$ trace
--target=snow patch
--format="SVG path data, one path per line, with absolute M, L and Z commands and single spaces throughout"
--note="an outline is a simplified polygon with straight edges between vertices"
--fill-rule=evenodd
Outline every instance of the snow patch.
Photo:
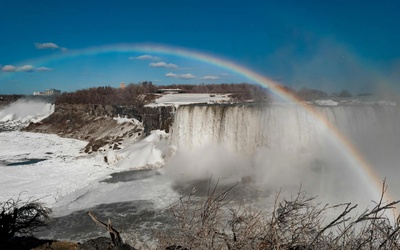
M 164 149 L 158 146 L 163 144 L 163 142 L 166 143 L 168 136 L 164 131 L 156 130 L 151 132 L 149 136 L 138 142 L 129 146 L 128 146 L 121 150 L 116 152 L 109 152 L 107 156 L 108 163 L 114 163 L 117 168 L 126 170 L 129 169 L 138 169 L 159 168 L 165 165 L 163 154 Z
M 313 102 L 316 103 L 314 104 L 321 106 L 337 106 L 339 103 L 332 100 L 317 100 Z
M 128 118 L 114 117 L 113 119 L 117 121 L 117 124 L 130 123 L 136 125 L 142 124 L 141 123 L 141 122 L 134 118 Z
M 149 104 L 145 106 L 151 107 L 164 106 L 171 106 L 171 105 L 175 106 L 191 104 L 200 103 L 225 103 L 230 101 L 230 97 L 226 94 L 195 94 L 182 93 L 178 94 L 165 94 L 155 100 L 155 103 Z

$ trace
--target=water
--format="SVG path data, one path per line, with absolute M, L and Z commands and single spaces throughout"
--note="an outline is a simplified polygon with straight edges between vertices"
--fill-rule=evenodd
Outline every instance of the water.
M 132 170 L 121 172 L 113 173 L 111 174 L 111 178 L 107 178 L 101 182 L 109 183 L 128 182 L 137 180 L 141 180 L 150 178 L 159 173 L 155 170 L 150 169 L 146 169 L 144 170 Z
M 107 230 L 95 224 L 92 219 L 88 216 L 87 212 L 91 211 L 100 220 L 107 223 L 108 219 L 112 220 L 112 225 L 119 231 L 124 239 L 129 242 L 134 239 L 138 239 L 143 242 L 147 242 L 154 238 L 157 233 L 168 231 L 175 222 L 171 213 L 167 210 L 155 209 L 152 202 L 145 200 L 137 200 L 128 202 L 120 202 L 108 204 L 103 204 L 74 212 L 65 216 L 54 218 L 49 222 L 49 227 L 40 229 L 35 235 L 42 238 L 48 238 L 64 240 L 84 241 L 102 236 L 109 237 Z
M 47 160 L 45 159 L 37 159 L 33 158 L 31 159 L 24 159 L 23 161 L 10 163 L 5 163 L 6 166 L 14 166 L 29 165 L 37 163 L 43 161 Z
M 327 127 L 304 109 L 294 105 L 190 105 L 179 107 L 172 130 L 171 143 L 178 148 L 178 154 L 167 163 L 167 169 L 189 179 L 206 178 L 212 173 L 214 177 L 233 180 L 246 176 L 251 176 L 257 184 L 271 191 L 277 191 L 281 188 L 295 192 L 301 185 L 309 194 L 320 196 L 328 202 L 341 202 L 350 201 L 364 204 L 379 198 L 380 187 L 368 180 L 365 167 L 354 161 L 354 156 L 345 145 L 338 143 L 335 132 Z M 373 177 L 379 182 L 386 178 L 389 189 L 393 191 L 394 197 L 400 196 L 397 191 L 400 187 L 396 177 L 400 175 L 398 164 L 398 150 L 400 146 L 400 108 L 392 103 L 383 103 L 363 104 L 358 103 L 336 106 L 317 106 L 311 107 L 322 117 L 334 125 L 347 141 L 356 147 L 378 174 Z
M 51 221 L 49 230 L 43 229 L 37 235 L 41 237 L 74 240 L 83 240 L 99 236 L 107 236 L 107 232 L 95 225 L 86 213 L 91 210 L 103 221 L 111 218 L 114 226 L 122 232 L 126 240 L 136 235 L 144 241 L 152 238 L 157 231 L 168 231 L 175 222 L 168 208 L 182 195 L 190 195 L 199 200 L 207 196 L 218 181 L 217 193 L 236 185 L 229 197 L 236 204 L 244 203 L 259 205 L 261 201 L 272 201 L 277 191 L 282 190 L 282 197 L 289 197 L 301 187 L 312 195 L 317 195 L 320 202 L 341 203 L 346 202 L 361 203 L 360 208 L 377 197 L 371 197 L 371 186 L 376 190 L 373 184 L 363 182 L 363 171 L 344 155 L 342 145 L 332 142 L 332 131 L 323 126 L 300 107 L 288 105 L 261 106 L 257 105 L 192 105 L 180 107 L 177 111 L 170 142 L 178 152 L 173 156 L 165 155 L 166 165 L 162 170 L 120 170 L 77 152 L 85 143 L 37 134 L 13 132 L 1 132 L 0 166 L 13 165 L 0 168 L 3 178 L 1 183 L 4 197 L 9 196 L 20 189 L 30 191 L 29 196 L 45 197 L 53 209 L 55 218 Z M 313 107 L 326 119 L 335 125 L 338 129 L 363 155 L 379 174 L 378 179 L 386 178 L 394 198 L 400 197 L 397 179 L 400 174 L 398 166 L 398 150 L 400 146 L 400 112 L 398 106 L 372 104 Z

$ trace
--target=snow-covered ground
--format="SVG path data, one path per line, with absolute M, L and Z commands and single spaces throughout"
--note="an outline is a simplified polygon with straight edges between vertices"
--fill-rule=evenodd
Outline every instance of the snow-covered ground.
M 16 131 L 30 122 L 37 122 L 51 114 L 54 110 L 54 105 L 35 101 L 20 100 L 0 110 L 0 203 L 12 198 L 20 198 L 21 200 L 38 199 L 47 206 L 53 208 L 55 217 L 102 204 L 139 200 L 148 200 L 156 207 L 163 207 L 170 204 L 176 194 L 170 187 L 170 182 L 161 176 L 153 174 L 153 178 L 147 178 L 142 180 L 105 182 L 114 173 L 142 169 L 156 169 L 164 165 L 164 156 L 168 150 L 167 140 L 169 136 L 163 131 L 153 131 L 151 135 L 141 141 L 127 140 L 121 145 L 122 149 L 118 151 L 95 152 L 89 155 L 81 151 L 88 142 L 79 140 L 62 138 L 56 135 L 24 132 Z M 137 120 L 122 118 L 115 118 L 118 124 L 127 122 L 138 124 Z
M 199 103 L 221 103 L 230 101 L 229 94 L 196 94 L 184 93 L 180 93 L 178 94 L 165 94 L 161 96 L 162 97 L 156 99 L 155 103 L 147 105 L 148 106 L 157 106 L 172 105 L 176 106 L 181 105 Z
M 163 138 L 163 133 L 156 131 L 148 138 L 136 144 L 126 146 L 120 155 L 115 154 L 115 157 L 126 157 L 127 161 L 121 161 L 115 165 L 110 165 L 104 162 L 104 154 L 88 155 L 80 152 L 87 142 L 71 139 L 61 138 L 55 135 L 42 134 L 15 131 L 0 133 L 0 190 L 0 202 L 20 196 L 21 200 L 34 199 L 39 199 L 54 210 L 54 215 L 59 216 L 101 204 L 138 200 L 149 200 L 157 207 L 168 206 L 176 195 L 170 188 L 172 183 L 158 175 L 156 181 L 152 178 L 128 182 L 107 183 L 103 181 L 109 178 L 112 173 L 135 169 L 146 168 L 159 164 L 163 164 L 161 156 L 162 152 L 156 148 L 156 144 Z M 40 162 L 29 164 L 28 160 L 41 160 Z M 139 157 L 138 153 L 145 155 L 145 157 Z
M 11 198 L 23 201 L 38 200 L 53 210 L 51 222 L 48 229 L 44 228 L 34 234 L 38 237 L 49 239 L 83 241 L 101 236 L 107 236 L 107 232 L 94 224 L 86 214 L 88 210 L 93 211 L 101 218 L 110 217 L 118 228 L 125 234 L 124 239 L 128 240 L 133 234 L 147 241 L 155 228 L 168 226 L 168 215 L 165 211 L 170 205 L 178 200 L 179 195 L 175 189 L 173 181 L 157 168 L 164 164 L 165 132 L 155 131 L 148 137 L 136 143 L 132 142 L 126 142 L 122 150 L 88 154 L 82 153 L 81 150 L 88 142 L 78 140 L 62 138 L 57 135 L 12 131 L 0 133 L 0 203 L 7 201 Z M 115 161 L 110 164 L 104 161 L 104 156 L 110 161 L 113 156 Z

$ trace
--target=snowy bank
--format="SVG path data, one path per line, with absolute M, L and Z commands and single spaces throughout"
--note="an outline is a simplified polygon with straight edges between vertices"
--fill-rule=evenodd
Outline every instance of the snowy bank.
M 146 105 L 146 106 L 150 107 L 165 106 L 172 105 L 170 106 L 175 106 L 191 104 L 202 103 L 225 103 L 230 101 L 230 99 L 229 94 L 199 94 L 182 93 L 178 94 L 169 94 L 161 95 L 161 97 L 156 99 L 154 103 Z

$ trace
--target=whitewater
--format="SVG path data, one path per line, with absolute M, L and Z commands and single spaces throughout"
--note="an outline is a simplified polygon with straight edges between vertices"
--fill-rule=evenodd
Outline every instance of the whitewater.
M 177 109 L 171 134 L 153 130 L 151 135 L 137 142 L 125 142 L 121 150 L 104 152 L 89 155 L 80 151 L 88 142 L 63 138 L 56 135 L 40 134 L 16 131 L 4 131 L 0 133 L 0 188 L 0 201 L 18 197 L 22 199 L 38 199 L 53 209 L 53 216 L 58 218 L 49 226 L 53 229 L 37 233 L 41 237 L 74 240 L 82 240 L 107 234 L 96 227 L 85 213 L 90 210 L 112 219 L 127 236 L 139 233 L 148 239 L 154 229 L 163 230 L 171 219 L 167 211 L 170 205 L 178 199 L 184 189 L 191 190 L 195 185 L 187 185 L 181 182 L 195 183 L 199 180 L 219 179 L 222 186 L 238 183 L 244 191 L 239 197 L 246 200 L 271 199 L 280 189 L 283 195 L 290 195 L 301 187 L 311 195 L 318 195 L 319 201 L 333 203 L 354 202 L 363 205 L 380 197 L 370 197 L 368 183 L 363 183 L 347 159 L 343 158 L 340 149 L 329 140 L 329 131 L 314 120 L 312 116 L 302 108 L 293 104 L 245 105 L 221 105 L 207 104 L 185 105 L 175 103 L 171 105 L 182 105 Z M 398 150 L 400 146 L 400 113 L 396 102 L 377 101 L 369 102 L 354 99 L 342 101 L 322 100 L 311 103 L 319 113 L 325 117 L 358 148 L 379 174 L 376 178 L 386 179 L 396 199 L 400 196 L 397 178 L 400 174 L 398 166 Z M 21 127 L 50 115 L 55 109 L 51 104 L 33 105 L 26 103 L 17 105 L 32 107 L 29 114 L 19 114 L 13 111 L 18 109 L 11 106 L 0 111 L 2 128 Z M 119 122 L 132 122 L 125 119 L 119 119 Z M 243 182 L 250 179 L 250 185 Z

